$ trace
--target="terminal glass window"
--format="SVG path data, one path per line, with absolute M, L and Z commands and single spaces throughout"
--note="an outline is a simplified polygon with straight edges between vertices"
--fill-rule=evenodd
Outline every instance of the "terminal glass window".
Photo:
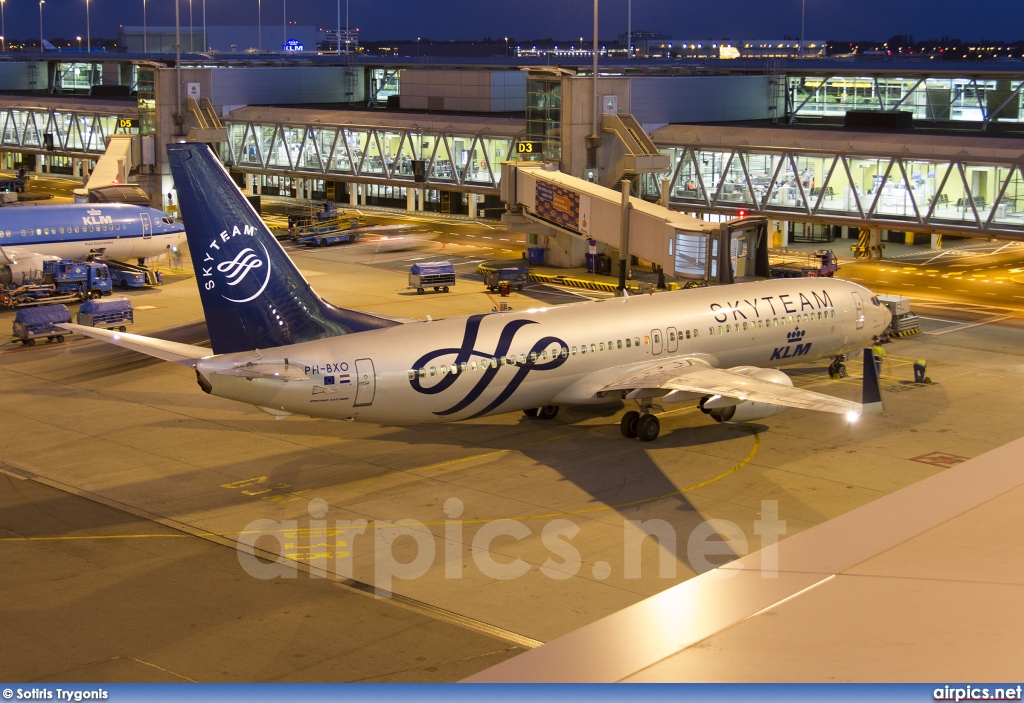
M 156 133 L 155 115 L 156 113 L 155 70 L 151 68 L 145 68 L 135 65 L 133 69 L 134 76 L 133 81 L 137 89 L 137 102 L 140 125 L 139 130 L 140 135 L 147 135 Z
M 526 80 L 526 140 L 543 142 L 542 159 L 561 160 L 561 107 L 562 95 L 560 79 L 544 79 L 531 77 Z M 532 159 L 540 160 L 535 154 Z

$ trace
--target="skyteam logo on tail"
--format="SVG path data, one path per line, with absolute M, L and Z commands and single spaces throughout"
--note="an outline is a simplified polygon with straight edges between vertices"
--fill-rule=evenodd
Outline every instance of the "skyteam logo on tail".
M 236 226 L 226 229 L 211 241 L 203 259 L 200 276 L 204 290 L 213 291 L 223 284 L 223 290 L 231 295 L 220 294 L 225 300 L 238 303 L 250 302 L 263 293 L 270 281 L 271 271 L 270 255 L 266 248 L 256 237 L 256 228 L 251 225 Z M 251 240 L 240 239 L 248 236 Z
M 801 343 L 807 331 L 797 328 L 787 333 L 787 346 L 775 348 L 769 360 L 778 360 L 801 356 L 808 354 L 812 344 L 811 342 Z

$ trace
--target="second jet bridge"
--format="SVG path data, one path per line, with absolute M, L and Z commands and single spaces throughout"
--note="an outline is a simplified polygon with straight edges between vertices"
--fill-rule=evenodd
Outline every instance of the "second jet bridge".
M 507 162 L 502 164 L 501 196 L 510 212 L 519 213 L 542 227 L 544 233 L 562 256 L 555 257 L 549 242 L 546 262 L 572 266 L 582 265 L 582 254 L 586 240 L 590 239 L 656 264 L 669 275 L 684 279 L 731 283 L 739 279 L 768 277 L 767 219 L 763 218 L 743 218 L 719 224 L 701 220 L 653 203 L 556 171 L 536 162 Z

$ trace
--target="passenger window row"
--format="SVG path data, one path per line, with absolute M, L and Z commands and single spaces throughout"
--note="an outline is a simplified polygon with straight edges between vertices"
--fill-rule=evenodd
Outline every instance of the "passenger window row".
M 549 350 L 527 354 L 514 355 L 485 359 L 479 362 L 473 361 L 441 365 L 442 366 L 408 370 L 407 375 L 408 379 L 431 377 L 478 371 L 485 371 L 489 368 L 495 368 L 533 363 L 579 355 L 593 354 L 609 351 L 641 347 L 640 336 L 604 342 L 567 347 L 553 347 Z M 697 337 L 697 330 L 693 330 L 693 337 Z M 650 342 L 645 336 L 645 344 Z M 687 331 L 687 339 L 691 333 Z
M 37 228 L 34 230 L 21 230 L 21 236 L 44 236 L 54 234 L 67 234 L 84 232 L 117 231 L 126 230 L 128 226 L 118 223 L 107 225 L 92 225 L 45 228 Z M 6 233 L 7 238 L 11 236 L 9 229 Z
M 718 326 L 709 328 L 709 334 L 726 334 L 732 332 L 749 331 L 810 322 L 817 320 L 830 319 L 835 317 L 835 310 L 826 310 L 815 313 L 806 313 L 753 321 L 737 322 Z

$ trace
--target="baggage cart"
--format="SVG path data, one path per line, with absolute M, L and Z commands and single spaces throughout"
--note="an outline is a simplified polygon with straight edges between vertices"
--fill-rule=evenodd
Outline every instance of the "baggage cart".
M 519 291 L 522 291 L 524 286 L 528 281 L 528 268 L 523 266 L 511 266 L 490 270 L 484 271 L 484 282 L 486 287 L 492 292 L 497 291 L 503 282 L 507 283 L 510 288 L 514 288 Z
M 130 300 L 126 297 L 120 296 L 102 300 L 88 300 L 82 303 L 77 314 L 77 323 L 84 326 L 97 327 L 126 332 L 126 325 L 133 323 L 133 310 Z
M 26 346 L 34 346 L 38 338 L 45 337 L 48 342 L 55 341 L 59 343 L 64 341 L 64 329 L 59 326 L 63 323 L 70 323 L 72 318 L 69 310 L 64 304 L 24 308 L 17 311 L 13 325 L 14 341 L 19 341 Z
M 441 261 L 418 263 L 411 265 L 409 275 L 409 287 L 416 289 L 418 294 L 423 294 L 428 287 L 432 287 L 435 292 L 449 292 L 451 286 L 455 285 L 455 268 L 448 260 Z

